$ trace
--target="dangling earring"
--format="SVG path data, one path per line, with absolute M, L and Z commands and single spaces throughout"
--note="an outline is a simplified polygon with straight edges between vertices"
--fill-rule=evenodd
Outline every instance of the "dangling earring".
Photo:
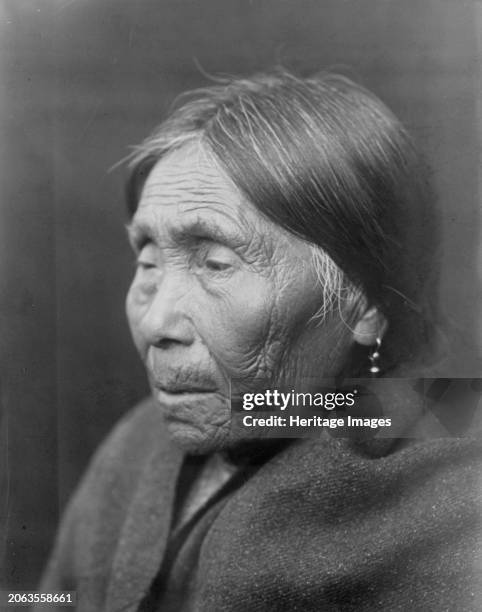
M 369 371 L 372 376 L 378 376 L 380 372 L 379 360 L 380 358 L 380 349 L 382 341 L 379 335 L 376 339 L 376 344 L 372 351 L 369 355 L 370 366 Z

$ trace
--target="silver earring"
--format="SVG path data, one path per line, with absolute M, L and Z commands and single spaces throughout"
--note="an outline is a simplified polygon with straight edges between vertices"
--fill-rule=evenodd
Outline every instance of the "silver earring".
M 370 366 L 369 371 L 372 376 L 376 376 L 379 375 L 380 371 L 379 361 L 380 357 L 380 349 L 382 341 L 379 335 L 376 339 L 376 344 L 372 351 L 368 357 L 370 362 Z

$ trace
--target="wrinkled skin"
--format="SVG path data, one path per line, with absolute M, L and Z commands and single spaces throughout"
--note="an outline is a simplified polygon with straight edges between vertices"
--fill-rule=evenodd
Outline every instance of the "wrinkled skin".
M 229 392 L 253 391 L 284 385 L 294 386 L 307 377 L 329 377 L 335 375 L 353 339 L 337 312 L 320 323 L 309 319 L 319 310 L 322 294 L 312 265 L 309 245 L 268 220 L 245 198 L 203 148 L 193 143 L 171 152 L 161 159 L 148 176 L 129 233 L 137 258 L 137 270 L 127 297 L 127 313 L 134 341 L 147 369 L 150 382 L 172 438 L 190 452 L 204 453 L 232 447 L 243 439 L 243 432 L 230 426 Z

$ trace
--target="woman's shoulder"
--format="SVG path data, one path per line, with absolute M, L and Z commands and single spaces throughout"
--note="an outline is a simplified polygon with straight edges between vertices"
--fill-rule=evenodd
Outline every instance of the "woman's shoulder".
M 153 444 L 158 444 L 164 441 L 163 425 L 161 416 L 153 398 L 147 396 L 132 408 L 118 420 L 95 452 L 90 464 L 99 467 L 129 457 L 141 459 L 143 455 L 147 453 Z
M 146 398 L 137 404 L 120 419 L 94 453 L 70 499 L 64 514 L 63 523 L 91 525 L 86 534 L 95 531 L 95 526 L 104 524 L 107 514 L 112 525 L 122 523 L 124 513 L 135 493 L 139 481 L 154 454 L 160 454 L 167 457 L 176 453 L 176 449 L 172 449 L 164 429 L 162 419 L 152 398 Z
M 83 476 L 67 504 L 54 547 L 41 584 L 49 590 L 75 588 L 82 576 L 89 577 L 94 570 L 99 576 L 99 590 L 105 589 L 110 567 L 128 511 L 141 481 L 149 470 L 162 461 L 167 480 L 179 460 L 179 451 L 171 447 L 163 425 L 162 419 L 153 400 L 149 398 L 142 401 L 120 419 L 94 454 Z
M 130 489 L 135 487 L 137 480 L 153 453 L 162 449 L 166 455 L 174 454 L 178 451 L 171 444 L 163 423 L 162 417 L 153 398 L 147 397 L 141 401 L 125 414 L 114 426 L 105 439 L 94 453 L 85 472 L 78 489 L 85 495 L 94 494 L 98 490 L 105 493 L 107 488 L 111 490 L 114 486 L 127 494 Z

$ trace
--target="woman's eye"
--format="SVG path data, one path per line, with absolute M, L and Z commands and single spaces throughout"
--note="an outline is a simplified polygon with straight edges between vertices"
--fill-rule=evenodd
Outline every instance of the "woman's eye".
M 155 245 L 148 243 L 141 249 L 137 257 L 136 262 L 136 266 L 138 269 L 147 270 L 155 268 L 157 265 L 157 261 L 155 249 Z
M 141 269 L 146 270 L 154 268 L 155 266 L 156 265 L 151 262 L 145 261 L 141 259 L 137 259 L 136 262 L 136 267 Z
M 219 245 L 206 245 L 206 248 L 201 249 L 199 264 L 200 262 L 201 267 L 210 272 L 217 273 L 229 272 L 235 266 L 235 255 L 229 248 Z
M 219 261 L 210 258 L 205 260 L 205 265 L 209 270 L 214 271 L 223 271 L 227 270 L 232 267 L 230 263 Z

